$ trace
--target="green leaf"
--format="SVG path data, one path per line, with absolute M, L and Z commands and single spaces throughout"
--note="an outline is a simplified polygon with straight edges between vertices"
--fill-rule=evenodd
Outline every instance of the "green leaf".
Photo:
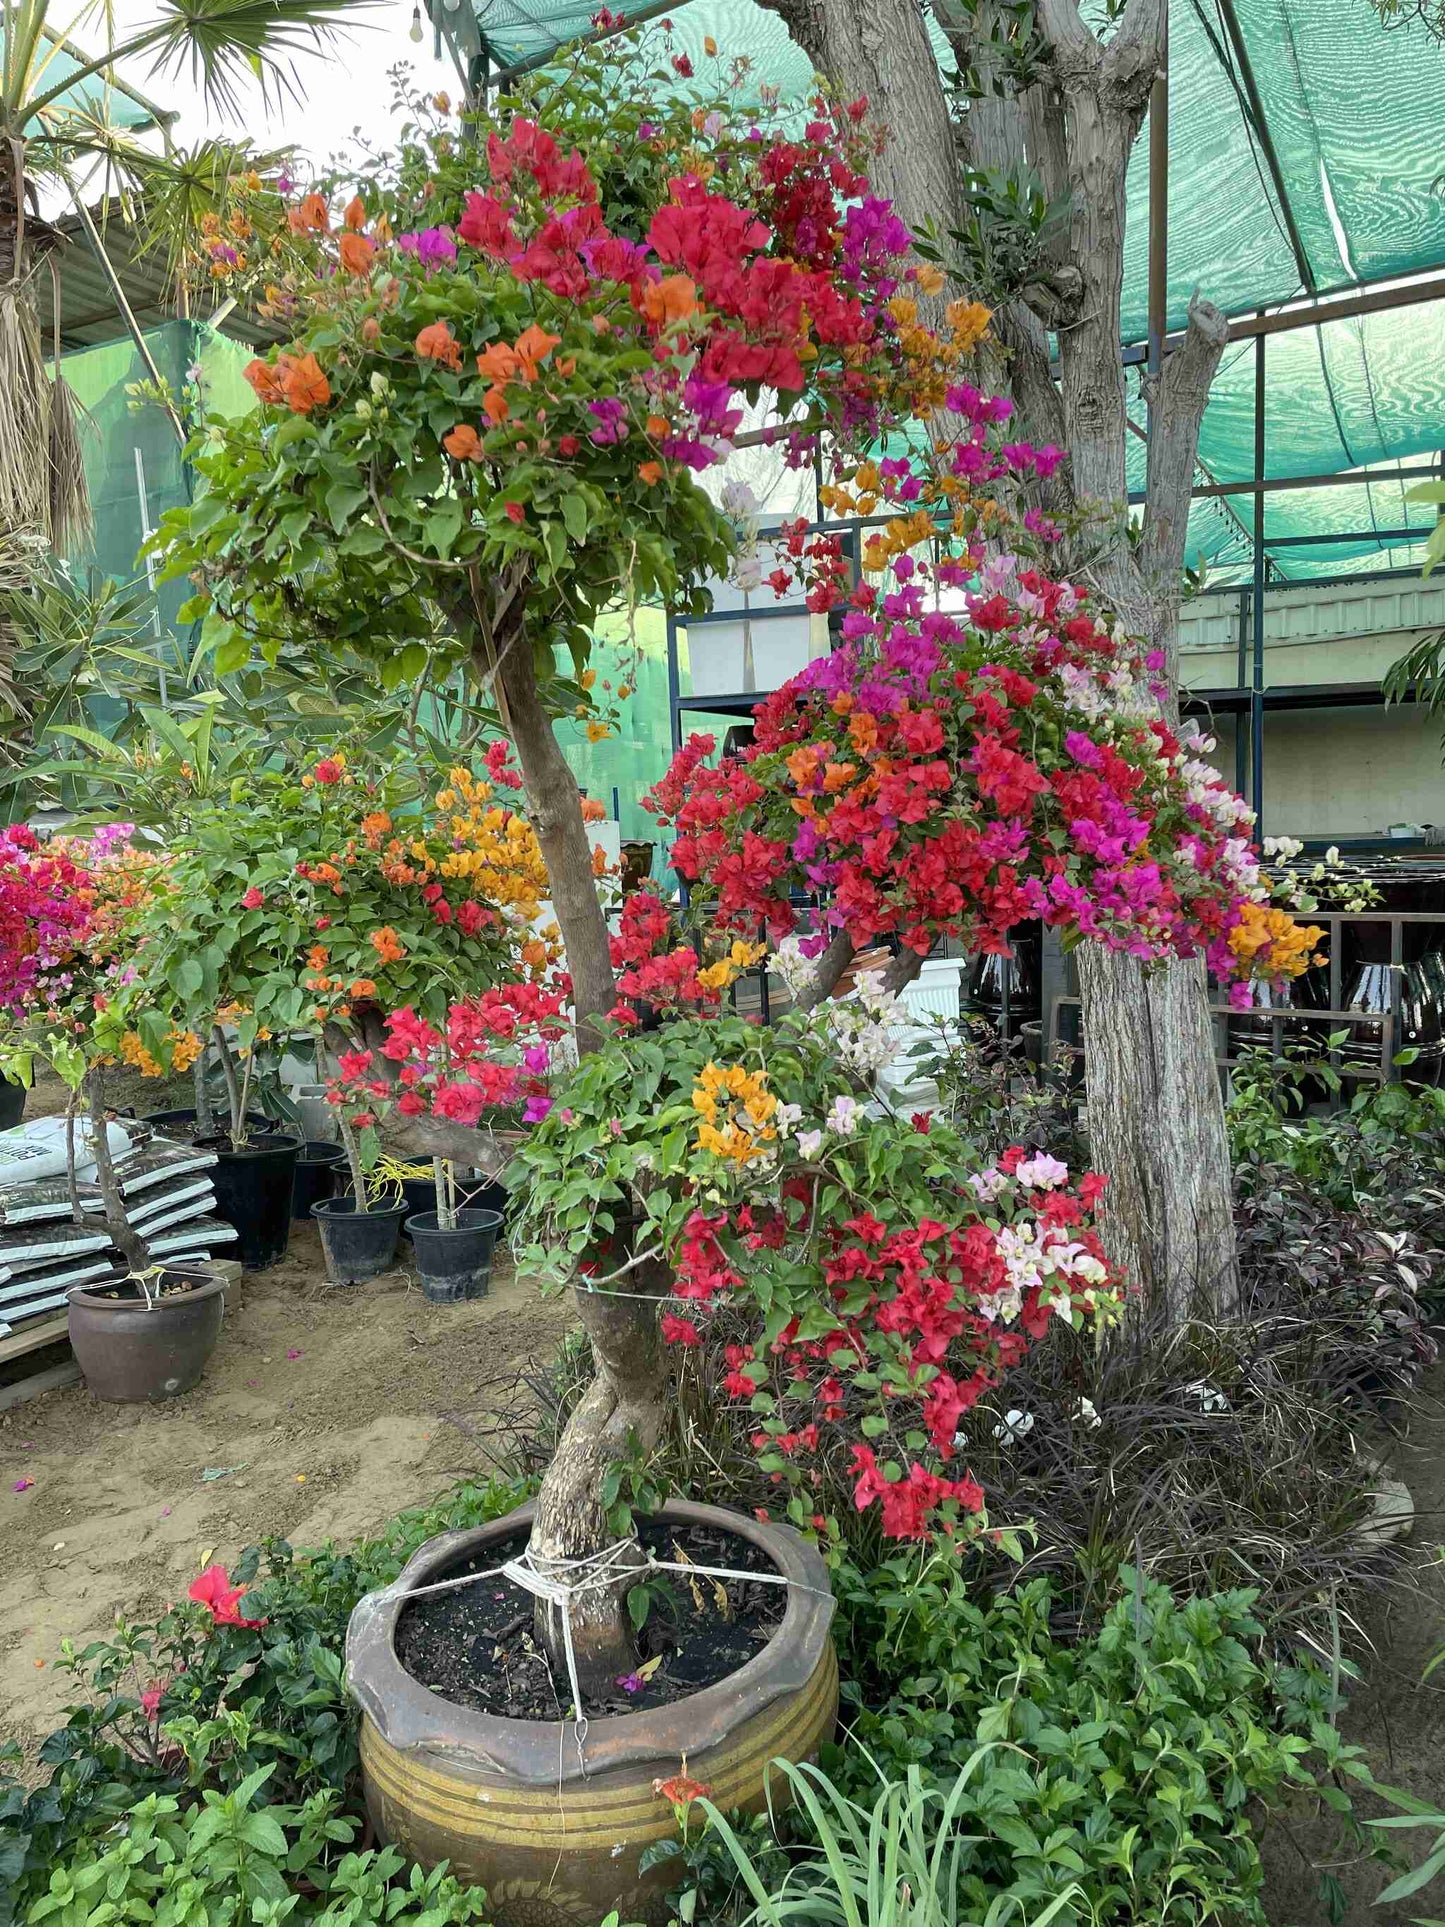
M 340 534 L 355 512 L 368 498 L 368 490 L 363 486 L 340 479 L 327 489 L 325 499 L 327 514 L 335 531 Z
M 573 492 L 563 496 L 559 505 L 568 536 L 575 542 L 580 544 L 586 539 L 589 517 L 586 499 L 581 493 Z

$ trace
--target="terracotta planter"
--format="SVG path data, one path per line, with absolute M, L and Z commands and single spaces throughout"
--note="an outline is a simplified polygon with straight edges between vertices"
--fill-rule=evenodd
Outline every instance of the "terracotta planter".
M 114 1299 L 76 1287 L 69 1294 L 68 1325 L 70 1341 L 89 1392 L 108 1402 L 157 1402 L 182 1395 L 197 1384 L 220 1334 L 224 1305 L 225 1280 L 204 1266 L 178 1266 L 166 1268 L 161 1282 L 182 1278 L 199 1280 L 192 1289 L 160 1300 L 149 1309 L 142 1298 Z
M 419 1548 L 391 1591 L 359 1605 L 347 1634 L 347 1680 L 362 1709 L 361 1752 L 368 1812 L 380 1837 L 428 1867 L 446 1859 L 457 1878 L 485 1886 L 495 1927 L 592 1927 L 615 1908 L 625 1922 L 667 1923 L 664 1893 L 677 1868 L 638 1869 L 644 1848 L 676 1832 L 673 1811 L 652 1784 L 677 1772 L 685 1753 L 688 1769 L 723 1810 L 763 1807 L 771 1760 L 808 1760 L 834 1732 L 838 1694 L 827 1570 L 819 1554 L 793 1531 L 709 1506 L 674 1501 L 662 1509 L 663 1520 L 724 1528 L 764 1550 L 780 1571 L 801 1583 L 790 1592 L 784 1620 L 765 1648 L 728 1679 L 666 1707 L 592 1720 L 586 1730 L 582 1764 L 573 1724 L 513 1720 L 453 1705 L 405 1673 L 394 1651 L 394 1635 L 407 1589 L 421 1586 L 531 1524 L 531 1505 L 479 1529 L 442 1535 Z

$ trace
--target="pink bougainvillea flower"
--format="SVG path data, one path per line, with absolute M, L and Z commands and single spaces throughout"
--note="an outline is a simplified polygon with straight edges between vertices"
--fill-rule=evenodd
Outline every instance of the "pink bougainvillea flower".
M 302 1348 L 294 1348 L 287 1351 L 287 1356 L 288 1360 L 293 1361 L 299 1359 L 303 1354 Z
M 642 1689 L 644 1682 L 640 1674 L 632 1672 L 618 1677 L 615 1682 L 618 1687 L 628 1694 L 634 1694 Z
M 145 1718 L 152 1723 L 156 1721 L 162 1696 L 165 1689 L 161 1682 L 155 1682 L 140 1695 L 140 1705 Z
M 254 885 L 246 890 L 241 899 L 241 903 L 244 908 L 251 910 L 261 907 L 265 900 L 263 892 Z
M 36 1483 L 33 1479 L 27 1476 L 19 1479 L 14 1482 L 13 1490 L 17 1493 L 22 1493 L 31 1488 Z
M 268 1623 L 263 1619 L 248 1619 L 239 1613 L 239 1603 L 245 1592 L 244 1586 L 232 1586 L 224 1566 L 217 1563 L 209 1566 L 192 1582 L 188 1590 L 188 1598 L 209 1608 L 216 1624 L 256 1629 Z

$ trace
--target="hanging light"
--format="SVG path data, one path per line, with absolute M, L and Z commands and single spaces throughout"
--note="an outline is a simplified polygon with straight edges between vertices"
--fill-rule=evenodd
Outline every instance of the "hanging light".
M 424 37 L 419 0 L 415 0 L 409 38 L 414 44 L 420 44 Z

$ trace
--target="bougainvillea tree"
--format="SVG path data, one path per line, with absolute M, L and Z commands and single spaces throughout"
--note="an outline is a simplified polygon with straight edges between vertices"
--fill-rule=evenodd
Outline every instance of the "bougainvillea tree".
M 667 1341 L 689 1343 L 689 1320 L 658 1315 L 678 1291 L 700 1301 L 752 1290 L 811 1415 L 761 1409 L 763 1448 L 803 1468 L 822 1433 L 808 1429 L 858 1421 L 857 1498 L 906 1532 L 973 1517 L 975 1493 L 951 1465 L 947 1417 L 1056 1303 L 1072 1317 L 1110 1283 L 1091 1237 L 1092 1190 L 1071 1192 L 1053 1169 L 980 1173 L 969 1187 L 963 1149 L 897 1120 L 866 1119 L 863 1071 L 882 1024 L 824 1008 L 854 951 L 846 927 L 799 991 L 797 1019 L 775 1036 L 715 1013 L 727 981 L 751 959 L 763 899 L 788 867 L 815 855 L 781 836 L 779 814 L 817 817 L 841 861 L 848 691 L 832 690 L 839 754 L 826 756 L 811 688 L 797 762 L 756 826 L 736 768 L 694 769 L 676 804 L 697 834 L 709 809 L 739 832 L 732 854 L 707 859 L 747 928 L 681 941 L 656 897 L 635 897 L 615 937 L 598 896 L 576 784 L 552 729 L 552 717 L 590 713 L 591 626 L 602 611 L 649 595 L 693 608 L 735 533 L 694 477 L 738 446 L 742 397 L 774 391 L 791 454 L 809 463 L 824 447 L 862 511 L 896 510 L 866 558 L 871 574 L 940 532 L 970 580 L 1000 524 L 1007 493 L 1047 473 L 1057 454 L 1004 439 L 1008 407 L 981 399 L 966 383 L 966 360 L 988 318 L 953 303 L 937 328 L 923 326 L 919 297 L 937 292 L 887 203 L 869 193 L 864 103 L 818 102 L 806 127 L 778 129 L 745 105 L 741 69 L 680 102 L 675 69 L 657 89 L 647 41 L 586 55 L 453 128 L 442 107 L 351 197 L 261 193 L 252 212 L 271 307 L 293 337 L 249 372 L 261 405 L 254 417 L 208 425 L 197 458 L 208 492 L 160 537 L 225 668 L 297 634 L 380 653 L 397 675 L 440 608 L 469 646 L 479 685 L 514 743 L 566 953 L 566 977 L 496 988 L 441 1018 L 394 1012 L 385 1042 L 345 1066 L 359 1120 L 385 1111 L 433 1151 L 490 1157 L 476 1127 L 490 1104 L 521 1105 L 533 1128 L 524 1187 L 540 1248 L 574 1286 L 599 1369 L 547 1472 L 531 1537 L 547 1562 L 594 1556 L 609 1541 L 610 1470 L 656 1438 L 664 1409 Z M 986 749 L 990 649 L 961 648 L 950 691 L 926 668 L 927 612 L 903 611 L 918 644 L 916 718 L 873 700 L 869 665 L 892 617 L 871 586 L 857 595 L 854 707 L 941 775 L 870 823 L 871 795 L 854 797 L 862 876 L 969 811 L 994 823 L 956 887 L 983 909 L 930 903 L 902 921 L 871 922 L 904 935 L 911 958 L 920 914 L 1006 929 L 1005 871 L 1041 890 L 1055 879 L 1034 841 L 1054 837 L 1073 890 L 1132 866 L 1109 843 L 1133 835 L 1130 793 L 1105 760 L 1097 848 L 1065 851 L 1096 771 L 1079 762 L 1075 793 L 1051 788 L 1073 752 L 1012 736 L 1016 684 Z M 1189 810 L 1185 766 L 1162 739 L 1132 801 L 1159 858 L 1174 827 L 1194 837 L 1203 861 L 1201 886 L 1180 892 L 1185 859 L 1168 862 L 1177 916 L 1161 890 L 1149 899 L 1160 951 L 1249 924 L 1242 854 L 1237 872 Z M 625 1583 L 573 1599 L 571 1630 L 585 1672 L 619 1671 L 626 1656 Z M 836 539 L 795 529 L 780 587 L 802 574 L 815 611 L 850 594 Z M 917 1410 L 887 1458 L 867 1442 L 891 1428 L 878 1400 Z M 1068 720 L 1057 668 L 1037 722 Z M 900 423 L 917 431 L 883 461 L 876 447 Z M 658 1033 L 630 1021 L 688 1011 Z M 932 711 L 947 694 L 961 714 L 945 726 Z M 1120 928 L 1106 892 L 1093 922 Z M 919 879 L 883 891 L 896 911 Z

